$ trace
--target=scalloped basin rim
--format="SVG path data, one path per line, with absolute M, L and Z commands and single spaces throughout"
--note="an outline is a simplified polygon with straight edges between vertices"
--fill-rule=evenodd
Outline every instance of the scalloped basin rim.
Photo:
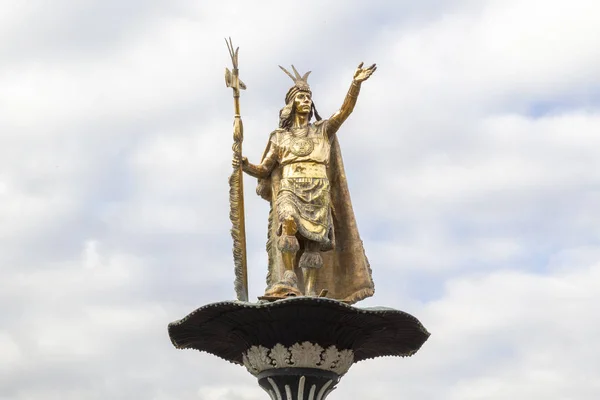
M 358 308 L 332 299 L 311 297 L 296 297 L 268 303 L 253 303 L 234 301 L 227 301 L 208 304 L 193 311 L 185 317 L 168 325 L 168 332 L 174 346 L 178 348 L 189 348 L 210 353 L 236 364 L 242 364 L 242 354 L 252 346 L 263 346 L 271 349 L 277 343 L 287 346 L 306 341 L 318 344 L 325 348 L 333 344 L 339 349 L 349 349 L 354 352 L 355 362 L 380 356 L 411 356 L 420 348 L 430 335 L 417 318 L 405 312 L 387 307 Z

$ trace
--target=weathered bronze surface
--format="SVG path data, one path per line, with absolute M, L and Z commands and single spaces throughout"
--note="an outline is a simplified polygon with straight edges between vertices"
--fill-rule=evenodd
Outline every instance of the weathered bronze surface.
M 236 291 L 241 301 L 247 293 L 238 282 L 247 279 L 245 255 L 245 245 L 241 170 L 258 179 L 257 193 L 270 203 L 267 249 L 269 261 L 267 279 L 267 289 L 261 299 L 268 300 L 304 295 L 315 296 L 320 293 L 327 293 L 327 297 L 352 303 L 373 295 L 374 289 L 370 268 L 356 225 L 337 136 L 338 130 L 354 109 L 362 85 L 376 70 L 375 64 L 365 68 L 361 62 L 354 74 L 350 88 L 340 109 L 327 120 L 321 119 L 312 100 L 312 94 L 307 79 L 310 71 L 302 75 L 292 66 L 293 74 L 284 68 L 280 67 L 294 82 L 285 97 L 285 106 L 279 111 L 280 126 L 271 133 L 261 162 L 257 164 L 250 163 L 247 158 L 241 156 L 242 126 L 239 110 L 239 91 L 237 69 L 237 53 L 228 42 L 234 67 L 232 74 L 227 69 L 226 78 L 229 86 L 233 87 L 235 101 L 233 174 L 231 180 L 231 209 L 236 267 Z M 317 120 L 311 123 L 313 115 Z
M 230 37 L 229 41 L 226 40 L 232 63 L 232 71 L 226 68 L 225 78 L 227 87 L 231 87 L 233 91 L 234 105 L 234 122 L 233 137 L 234 143 L 232 147 L 233 152 L 234 168 L 229 180 L 230 190 L 230 219 L 232 223 L 231 233 L 234 244 L 233 249 L 234 258 L 235 278 L 234 285 L 238 301 L 248 301 L 247 249 L 246 248 L 244 204 L 243 191 L 243 176 L 239 161 L 242 156 L 243 128 L 240 112 L 240 89 L 246 89 L 245 84 L 239 79 L 238 58 L 239 48 L 233 49 L 233 45 Z

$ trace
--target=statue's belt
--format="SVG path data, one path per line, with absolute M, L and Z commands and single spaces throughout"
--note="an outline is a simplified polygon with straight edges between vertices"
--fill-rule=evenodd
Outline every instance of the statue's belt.
M 295 162 L 297 163 L 288 164 L 283 167 L 283 178 L 327 178 L 327 170 L 326 165 L 318 163 L 310 162 Z

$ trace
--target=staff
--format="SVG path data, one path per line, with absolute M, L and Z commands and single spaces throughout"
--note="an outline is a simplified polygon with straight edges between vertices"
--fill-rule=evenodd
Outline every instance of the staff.
M 233 240 L 233 249 L 235 272 L 235 278 L 234 285 L 238 301 L 248 301 L 247 251 L 246 246 L 245 223 L 244 210 L 243 175 L 241 167 L 243 134 L 243 126 L 240 114 L 240 105 L 239 101 L 240 93 L 240 89 L 246 89 L 245 84 L 239 79 L 238 60 L 238 55 L 239 47 L 234 50 L 230 37 L 229 41 L 225 40 L 229 51 L 233 67 L 231 71 L 226 67 L 225 78 L 227 87 L 231 87 L 233 91 L 234 105 L 233 144 L 232 148 L 233 152 L 233 171 L 229 179 L 230 190 L 229 194 L 230 202 L 230 219 L 232 223 L 231 235 Z

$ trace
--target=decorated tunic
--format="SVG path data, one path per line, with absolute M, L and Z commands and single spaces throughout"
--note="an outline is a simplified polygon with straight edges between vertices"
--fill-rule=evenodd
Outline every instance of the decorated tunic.
M 327 174 L 331 147 L 330 140 L 326 133 L 325 123 L 310 124 L 304 128 L 275 131 L 271 139 L 271 148 L 267 155 L 270 160 L 278 162 L 282 169 L 282 177 L 280 181 L 279 194 L 277 198 L 277 215 L 279 224 L 291 216 L 295 221 L 299 232 L 303 237 L 321 243 L 322 250 L 327 250 L 333 247 L 333 225 L 331 221 L 330 198 L 330 186 Z

